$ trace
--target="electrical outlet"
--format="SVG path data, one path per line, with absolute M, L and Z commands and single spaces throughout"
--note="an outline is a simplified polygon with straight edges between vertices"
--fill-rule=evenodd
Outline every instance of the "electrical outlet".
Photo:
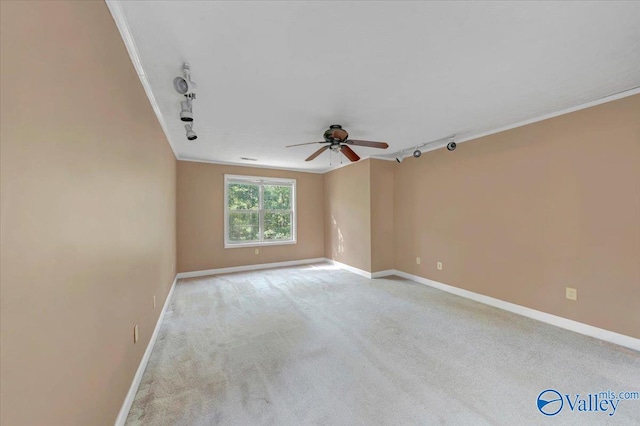
M 153 299 L 153 307 L 155 310 L 156 306 L 156 297 L 154 294 Z
M 437 268 L 438 270 L 442 270 L 443 268 L 442 262 L 437 262 Z
M 255 255 L 259 255 L 260 254 L 260 250 L 259 248 L 255 248 L 254 253 L 255 251 Z
M 569 287 L 566 287 L 566 298 L 570 300 L 577 301 L 577 289 Z
M 137 323 L 134 327 L 134 343 L 138 343 L 137 342 L 139 338 L 139 330 L 138 325 Z
M 419 264 L 417 265 L 421 264 L 421 260 L 420 257 L 416 257 L 416 264 Z

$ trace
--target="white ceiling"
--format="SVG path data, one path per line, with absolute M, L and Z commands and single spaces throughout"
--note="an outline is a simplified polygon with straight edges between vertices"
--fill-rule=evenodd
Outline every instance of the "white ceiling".
M 456 133 L 460 139 L 575 106 L 640 86 L 640 2 L 345 2 L 222 2 L 200 1 L 124 1 L 109 4 L 126 42 L 138 52 L 134 62 L 157 103 L 157 113 L 179 158 L 321 171 L 330 168 L 328 151 L 310 163 L 303 160 L 322 145 L 311 145 L 284 149 L 285 145 L 322 140 L 322 133 L 331 123 L 343 124 L 352 138 L 389 142 L 388 151 L 357 147 L 353 148 L 361 156 L 388 154 Z M 199 85 L 194 110 L 197 141 L 187 141 L 179 116 L 181 96 L 172 89 L 172 78 L 180 74 L 183 61 L 191 63 L 193 80 Z M 243 161 L 240 157 L 257 158 L 258 163 Z M 333 167 L 341 162 L 334 157 Z

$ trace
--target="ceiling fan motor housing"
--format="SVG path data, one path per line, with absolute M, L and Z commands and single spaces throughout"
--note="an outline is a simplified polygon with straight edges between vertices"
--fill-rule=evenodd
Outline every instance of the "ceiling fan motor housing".
M 333 124 L 325 131 L 324 136 L 325 142 L 345 142 L 348 137 L 348 133 L 343 129 L 341 125 Z M 342 136 L 334 137 L 336 129 L 341 131 Z

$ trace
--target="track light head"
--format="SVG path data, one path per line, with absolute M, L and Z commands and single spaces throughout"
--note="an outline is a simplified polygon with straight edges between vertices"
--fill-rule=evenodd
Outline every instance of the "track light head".
M 187 139 L 191 141 L 197 139 L 197 134 L 194 132 L 192 126 L 194 125 L 191 123 L 185 125 Z
M 181 101 L 181 106 L 180 119 L 185 122 L 192 122 L 193 120 L 192 103 L 191 99 L 187 99 L 186 101 Z
M 422 152 L 418 149 L 416 149 L 413 153 L 413 157 L 418 158 L 421 156 Z
M 183 76 L 179 76 L 174 78 L 173 83 L 174 88 L 179 94 L 184 95 L 190 98 L 195 98 L 196 85 L 195 82 L 191 81 L 190 74 L 190 65 L 187 63 L 183 63 Z
M 457 145 L 454 141 L 452 141 L 448 143 L 447 146 L 446 146 L 449 151 L 454 151 L 456 149 Z

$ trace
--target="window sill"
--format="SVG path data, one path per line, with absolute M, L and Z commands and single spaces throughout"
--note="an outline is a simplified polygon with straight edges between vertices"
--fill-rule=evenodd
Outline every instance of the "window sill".
M 224 248 L 227 249 L 237 248 L 254 247 L 272 246 L 287 245 L 297 244 L 297 240 L 288 240 L 286 241 L 281 241 L 259 242 L 237 243 L 226 243 L 225 241 Z

